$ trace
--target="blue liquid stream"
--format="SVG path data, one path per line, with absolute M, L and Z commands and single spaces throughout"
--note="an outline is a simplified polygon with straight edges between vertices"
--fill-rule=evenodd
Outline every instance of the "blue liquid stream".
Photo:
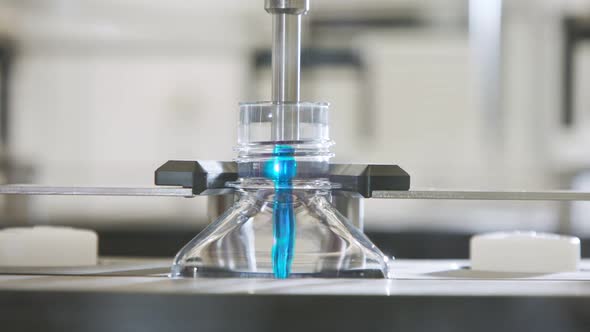
M 273 180 L 275 185 L 275 194 L 273 204 L 273 230 L 274 242 L 272 250 L 272 257 L 273 271 L 275 278 L 282 279 L 288 278 L 290 274 L 293 256 L 295 237 L 295 219 L 292 202 L 292 180 L 295 176 L 297 171 L 297 164 L 294 157 L 294 148 L 287 145 L 276 145 L 273 152 L 274 157 L 265 164 L 265 176 Z

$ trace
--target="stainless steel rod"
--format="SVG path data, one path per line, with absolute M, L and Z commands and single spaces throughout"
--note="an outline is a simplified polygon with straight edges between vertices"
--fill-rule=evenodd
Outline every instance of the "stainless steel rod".
M 273 14 L 272 68 L 272 101 L 278 103 L 295 103 L 300 101 L 300 63 L 301 41 L 301 16 L 282 13 Z
M 554 190 L 556 191 L 488 191 L 466 190 L 413 190 L 409 191 L 372 191 L 372 198 L 383 199 L 437 200 L 485 200 L 508 201 L 590 201 L 590 192 L 564 191 Z
M 299 140 L 299 119 L 293 115 L 298 115 L 298 110 L 291 107 L 297 107 L 300 100 L 301 40 L 301 16 L 306 14 L 309 10 L 310 0 L 265 0 L 265 10 L 272 15 L 272 77 L 271 100 L 276 106 L 271 122 L 271 137 L 273 141 L 288 141 Z
M 13 185 L 0 185 L 0 194 L 21 195 L 61 195 L 84 196 L 141 196 L 164 197 L 193 197 L 192 189 L 179 187 L 145 187 L 141 188 L 123 187 L 78 187 L 56 186 L 22 185 L 18 183 Z
M 590 201 L 590 192 L 557 190 L 549 191 L 496 191 L 474 190 L 447 190 L 434 189 L 430 190 L 392 191 L 372 191 L 372 198 L 379 199 L 401 199 L 424 200 L 478 200 L 515 201 Z M 17 195 L 61 195 L 84 196 L 143 196 L 166 197 L 194 197 L 191 188 L 173 187 L 82 187 L 27 185 L 22 184 L 12 184 L 8 185 L 0 185 L 0 194 Z

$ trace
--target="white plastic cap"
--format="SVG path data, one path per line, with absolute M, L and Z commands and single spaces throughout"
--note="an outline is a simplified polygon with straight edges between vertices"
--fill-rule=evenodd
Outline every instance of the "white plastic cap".
M 477 235 L 471 238 L 470 247 L 471 270 L 502 272 L 543 273 L 550 273 L 578 271 L 581 255 L 580 238 L 547 233 L 525 232 L 502 232 Z
M 8 228 L 0 231 L 0 266 L 37 267 L 56 267 L 88 266 L 97 264 L 98 240 L 97 234 L 93 231 L 76 229 L 65 227 L 55 227 L 40 226 L 29 228 Z

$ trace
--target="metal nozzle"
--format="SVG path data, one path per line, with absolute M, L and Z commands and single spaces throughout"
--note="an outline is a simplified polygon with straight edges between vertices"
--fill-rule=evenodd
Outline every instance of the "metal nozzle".
M 308 0 L 265 0 L 265 8 L 268 13 L 274 14 L 278 14 L 305 15 L 309 11 L 310 1 Z
M 309 10 L 310 0 L 265 0 L 265 10 L 273 15 L 273 33 L 272 56 L 272 101 L 276 103 L 295 102 L 299 102 L 300 98 L 300 64 L 301 42 L 301 15 L 306 14 Z

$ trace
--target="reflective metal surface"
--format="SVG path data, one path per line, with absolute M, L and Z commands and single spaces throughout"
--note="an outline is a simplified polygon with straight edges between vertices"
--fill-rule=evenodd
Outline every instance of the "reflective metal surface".
M 309 10 L 310 6 L 310 0 L 265 0 L 265 10 L 270 13 L 287 13 L 297 15 L 302 15 L 306 14 Z
M 197 280 L 189 278 L 179 279 L 170 279 L 163 275 L 154 275 L 153 270 L 163 267 L 166 260 L 158 259 L 109 259 L 105 267 L 88 267 L 74 271 L 70 269 L 55 270 L 42 276 L 22 274 L 0 275 L 0 293 L 11 291 L 46 291 L 94 292 L 98 291 L 127 294 L 137 293 L 150 294 L 176 294 L 196 296 L 205 294 L 266 295 L 314 295 L 336 296 L 357 295 L 383 297 L 408 296 L 461 297 L 483 297 L 496 298 L 500 296 L 517 297 L 533 296 L 590 298 L 590 260 L 582 259 L 580 271 L 559 273 L 546 275 L 540 274 L 494 273 L 467 269 L 469 262 L 464 260 L 395 260 L 389 265 L 395 276 L 394 280 L 380 279 L 298 279 L 278 280 L 253 278 L 249 279 L 202 278 Z M 37 269 L 34 274 L 40 273 L 42 269 Z
M 363 196 L 357 193 L 338 191 L 334 191 L 332 195 L 332 203 L 337 210 L 350 221 L 350 223 L 356 227 L 361 231 L 365 230 L 364 229 L 364 205 Z
M 280 103 L 285 102 L 298 102 L 300 99 L 300 57 L 301 35 L 301 16 L 297 15 L 283 14 L 273 14 L 272 70 L 272 101 Z
M 450 190 L 440 190 L 434 189 L 432 190 L 391 191 L 373 191 L 371 197 L 381 199 L 413 199 L 446 200 L 510 200 L 533 201 L 590 201 L 590 192 L 562 191 L 506 191 Z
M 207 218 L 209 222 L 213 222 L 219 218 L 224 213 L 235 203 L 236 196 L 233 191 L 229 193 L 222 195 L 213 195 L 207 196 Z
M 193 197 L 192 189 L 188 188 L 172 187 L 146 187 L 142 188 L 120 187 L 77 187 L 55 186 L 23 185 L 0 185 L 0 194 L 29 195 L 65 195 L 88 196 L 146 196 L 169 197 Z
M 166 258 L 139 258 L 135 257 L 125 258 L 119 258 L 115 257 L 111 258 L 100 258 L 97 265 L 70 267 L 63 267 L 55 266 L 51 267 L 35 266 L 22 266 L 18 267 L 4 266 L 0 266 L 0 279 L 4 276 L 8 275 L 39 276 L 118 276 L 159 277 L 167 277 L 169 271 L 170 259 Z
M 292 13 L 273 9 L 268 5 L 274 1 L 267 1 L 266 6 L 267 11 L 272 14 L 272 20 L 273 24 L 272 33 L 272 96 L 271 98 L 273 103 L 281 104 L 286 102 L 295 103 L 299 102 L 300 98 L 300 79 L 301 33 L 301 16 L 298 12 Z M 295 119 L 284 118 L 281 116 L 274 116 L 271 123 L 272 129 L 272 140 L 283 140 L 284 132 L 299 132 L 299 122 Z M 283 113 L 277 111 L 277 115 Z
M 309 0 L 265 0 L 265 10 L 273 15 L 272 65 L 272 101 L 277 103 L 290 102 L 298 102 L 300 99 L 300 66 L 301 32 L 301 15 L 305 14 L 309 9 Z
M 497 190 L 493 191 L 479 190 L 454 190 L 432 189 L 430 190 L 392 191 L 372 191 L 372 198 L 381 199 L 448 200 L 498 200 L 543 201 L 590 201 L 590 192 L 560 190 L 540 191 L 505 191 Z M 173 187 L 79 187 L 53 186 L 26 185 L 19 184 L 15 185 L 0 185 L 0 194 L 25 195 L 67 195 L 90 196 L 144 196 L 167 197 L 194 197 L 191 188 Z M 229 194 L 225 191 L 220 194 Z

